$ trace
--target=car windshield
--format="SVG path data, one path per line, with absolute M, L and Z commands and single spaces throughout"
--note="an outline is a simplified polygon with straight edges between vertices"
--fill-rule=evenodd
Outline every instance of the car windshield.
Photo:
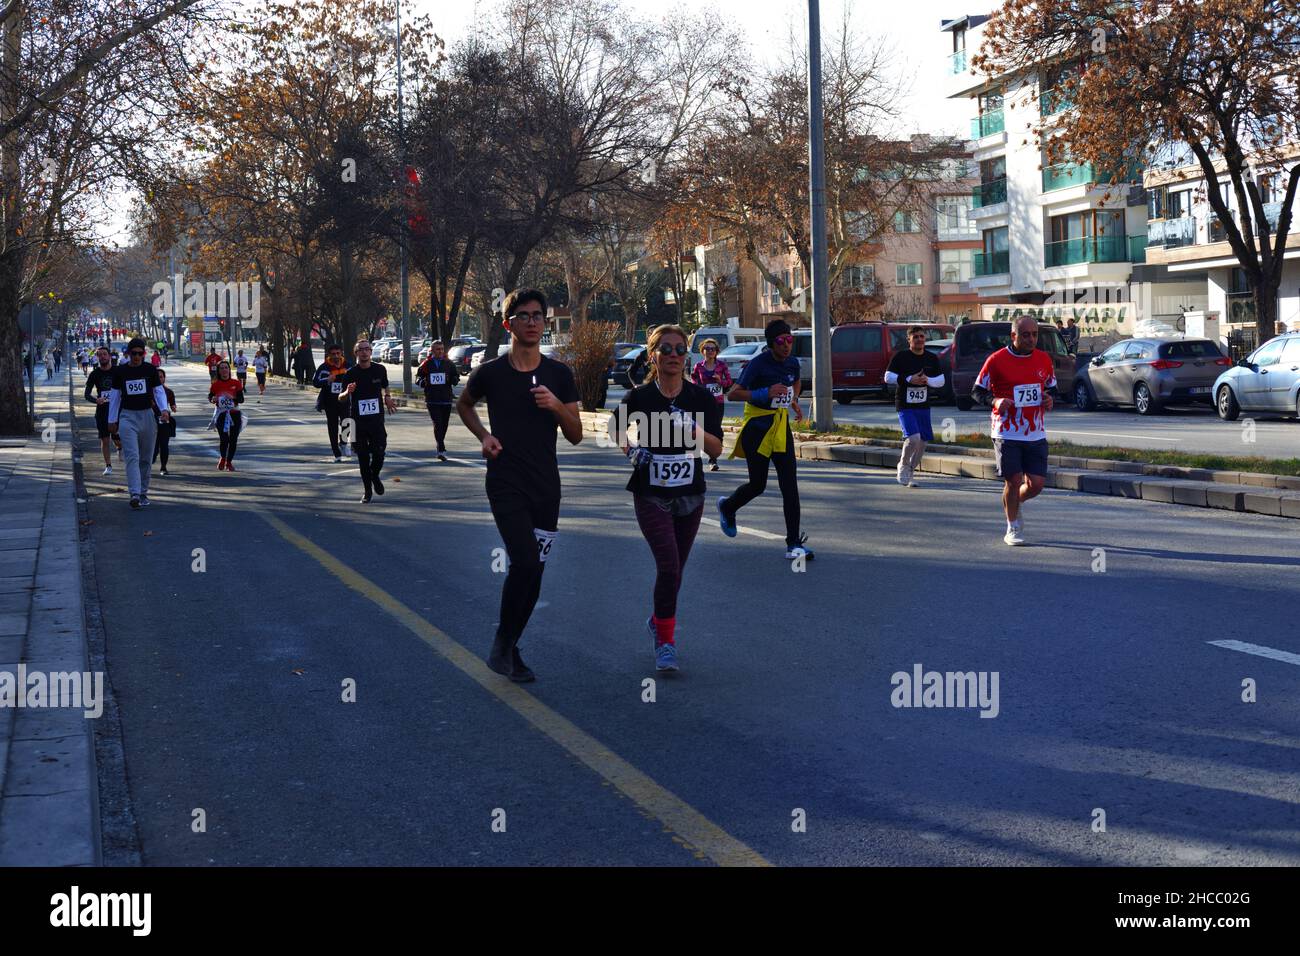
M 992 352 L 1010 345 L 1010 328 L 1006 325 L 988 325 L 974 324 L 963 328 L 963 351 L 971 353 Z
M 636 348 L 631 348 L 620 354 L 620 359 L 633 360 L 637 357 L 642 350 L 641 346 Z

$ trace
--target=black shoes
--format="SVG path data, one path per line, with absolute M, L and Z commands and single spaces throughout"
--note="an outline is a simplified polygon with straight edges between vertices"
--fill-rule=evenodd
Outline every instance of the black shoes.
M 487 666 L 495 672 L 507 677 L 513 682 L 520 683 L 535 681 L 536 677 L 533 671 L 524 664 L 517 648 L 508 640 L 499 635 L 494 638 L 493 646 L 486 660 Z
M 381 496 L 384 494 L 384 487 L 382 482 L 377 476 L 372 479 L 374 494 Z

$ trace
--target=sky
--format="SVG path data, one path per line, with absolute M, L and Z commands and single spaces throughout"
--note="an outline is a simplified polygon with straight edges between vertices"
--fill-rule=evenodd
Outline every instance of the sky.
M 900 75 L 910 89 L 900 110 L 904 120 L 900 135 L 918 132 L 967 136 L 972 107 L 968 100 L 947 100 L 942 91 L 950 39 L 940 31 L 940 23 L 971 12 L 987 13 L 996 3 L 967 9 L 946 0 L 848 0 L 851 26 L 862 37 L 883 36 L 895 51 Z M 688 0 L 694 10 L 716 9 L 720 22 L 736 22 L 747 38 L 755 65 L 775 62 L 786 48 L 792 30 L 807 43 L 807 0 Z M 496 0 L 403 0 L 403 9 L 428 16 L 449 47 L 470 34 L 479 17 L 492 9 Z M 121 246 L 128 243 L 129 195 L 116 193 L 102 221 L 101 239 Z M 661 18 L 676 0 L 619 0 L 621 6 L 635 15 Z M 823 36 L 831 35 L 838 29 L 847 0 L 828 0 L 820 5 Z

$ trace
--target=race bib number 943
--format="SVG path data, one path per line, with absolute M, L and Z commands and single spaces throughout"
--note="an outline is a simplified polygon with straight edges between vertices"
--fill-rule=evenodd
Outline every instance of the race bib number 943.
M 928 387 L 908 387 L 906 390 L 905 402 L 908 404 L 921 404 L 926 402 L 928 394 Z
M 650 482 L 652 486 L 667 488 L 683 487 L 691 484 L 694 478 L 695 456 L 689 455 L 654 455 L 650 465 Z
M 1031 384 L 1029 385 L 1018 385 L 1014 387 L 1014 403 L 1016 407 L 1039 407 L 1042 403 L 1042 389 L 1040 384 Z
M 369 399 L 360 399 L 358 402 L 358 414 L 363 415 L 374 415 L 379 413 L 379 401 L 376 397 Z

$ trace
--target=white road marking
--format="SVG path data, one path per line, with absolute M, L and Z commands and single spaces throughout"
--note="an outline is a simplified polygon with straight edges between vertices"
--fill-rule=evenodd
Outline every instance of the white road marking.
M 1175 439 L 1161 438 L 1150 436 L 1113 433 L 1070 431 L 1054 428 L 1050 428 L 1048 433 L 1053 434 L 1078 435 L 1088 437 L 1111 437 L 1149 441 L 1156 441 L 1176 443 L 1182 439 Z
M 1214 640 L 1206 643 L 1222 648 L 1237 651 L 1296 665 L 1300 665 L 1300 654 L 1283 651 L 1265 646 L 1233 640 Z
M 784 542 L 786 538 L 782 535 L 774 534 L 753 528 L 737 526 L 738 532 L 751 535 L 765 539 Z

